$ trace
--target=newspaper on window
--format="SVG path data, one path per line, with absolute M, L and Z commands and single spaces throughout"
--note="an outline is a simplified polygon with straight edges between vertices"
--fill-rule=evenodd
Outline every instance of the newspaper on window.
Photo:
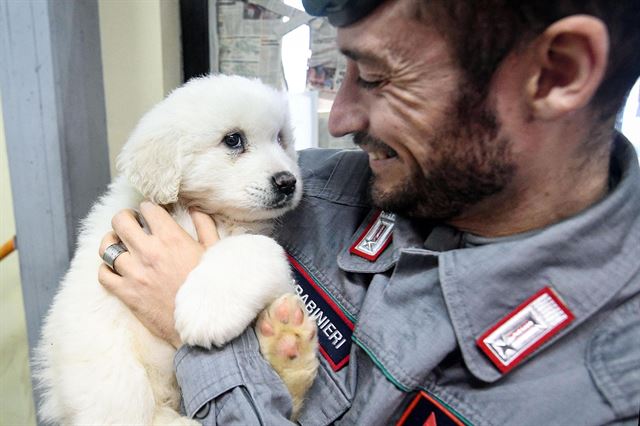
M 308 62 L 307 79 L 307 89 L 318 91 L 318 146 L 325 148 L 354 148 L 353 142 L 350 136 L 336 138 L 331 136 L 327 131 L 328 125 L 329 112 L 337 91 L 343 81 L 346 70 L 346 61 L 343 55 L 339 52 L 336 42 L 336 29 L 330 25 L 326 18 L 316 18 L 309 23 L 310 31 L 310 42 L 311 56 Z
M 307 88 L 310 90 L 317 90 L 321 99 L 333 99 L 344 77 L 346 66 L 346 61 L 337 48 L 336 41 L 336 29 L 330 25 L 326 18 L 313 19 L 309 24 L 310 28 L 310 42 L 311 56 L 308 62 L 307 81 Z
M 350 138 L 333 138 L 327 133 L 326 126 L 329 109 L 345 73 L 346 61 L 338 51 L 335 40 L 336 31 L 325 18 L 314 18 L 295 8 L 285 5 L 282 0 L 209 0 L 210 38 L 210 62 L 212 71 L 260 78 L 264 82 L 278 88 L 286 88 L 281 57 L 282 36 L 301 25 L 310 24 L 310 43 L 311 55 L 308 62 L 307 79 L 307 88 L 311 91 L 317 91 L 319 95 L 316 107 L 318 123 L 318 139 L 320 147 L 353 147 Z
M 281 44 L 282 38 L 285 34 L 312 19 L 308 14 L 286 5 L 280 0 L 255 0 L 251 1 L 233 0 L 216 0 L 215 9 L 217 28 L 216 34 L 217 38 L 211 47 L 217 47 L 212 50 L 212 68 L 226 74 L 237 74 L 249 77 L 257 77 L 266 83 L 279 88 L 285 87 L 281 58 Z

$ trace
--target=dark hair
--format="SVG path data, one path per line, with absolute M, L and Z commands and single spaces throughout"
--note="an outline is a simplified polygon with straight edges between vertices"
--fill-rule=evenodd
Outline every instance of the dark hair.
M 510 53 L 543 32 L 549 25 L 565 17 L 578 14 L 587 14 L 601 19 L 608 28 L 610 39 L 610 49 L 606 75 L 592 102 L 602 121 L 610 119 L 615 116 L 629 91 L 640 74 L 640 0 L 445 0 L 424 1 L 422 10 L 426 16 L 431 16 L 432 20 L 450 40 L 460 65 L 467 74 L 470 84 L 477 90 L 486 93 L 490 80 L 504 58 Z

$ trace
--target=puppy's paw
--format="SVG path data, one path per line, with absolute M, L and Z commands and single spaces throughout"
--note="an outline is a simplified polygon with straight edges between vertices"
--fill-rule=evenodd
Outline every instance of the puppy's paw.
M 312 384 L 319 364 L 316 356 L 318 343 L 317 338 L 317 325 L 309 316 L 296 295 L 290 293 L 282 296 L 269 305 L 260 315 L 256 324 L 256 331 L 260 344 L 261 352 L 280 376 L 292 395 L 294 419 L 301 407 L 306 393 Z
M 200 263 L 190 274 L 176 295 L 175 325 L 183 343 L 209 348 L 213 345 L 222 346 L 242 333 L 265 307 L 278 296 L 292 291 L 290 271 L 283 249 L 273 240 L 267 237 L 256 235 L 242 235 L 229 237 L 220 241 L 205 252 Z
M 257 315 L 258 309 L 236 303 L 230 303 L 226 307 L 219 299 L 207 298 L 208 282 L 200 280 L 193 280 L 184 284 L 176 297 L 175 320 L 175 326 L 183 343 L 192 346 L 198 346 L 209 349 L 214 345 L 220 347 L 239 335 L 247 328 Z

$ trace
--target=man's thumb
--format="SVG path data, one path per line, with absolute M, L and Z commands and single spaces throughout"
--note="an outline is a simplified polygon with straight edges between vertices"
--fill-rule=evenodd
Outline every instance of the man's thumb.
M 209 247 L 216 243 L 220 238 L 214 221 L 209 215 L 201 212 L 194 209 L 190 209 L 190 214 L 194 224 L 199 242 L 206 247 Z

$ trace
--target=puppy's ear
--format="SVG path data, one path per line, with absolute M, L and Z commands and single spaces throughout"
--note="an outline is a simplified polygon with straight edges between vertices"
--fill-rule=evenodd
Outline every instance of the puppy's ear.
M 182 172 L 180 145 L 180 134 L 161 125 L 153 130 L 144 119 L 137 128 L 136 128 L 123 148 L 117 159 L 117 168 L 144 197 L 158 204 L 169 204 L 177 201 Z

